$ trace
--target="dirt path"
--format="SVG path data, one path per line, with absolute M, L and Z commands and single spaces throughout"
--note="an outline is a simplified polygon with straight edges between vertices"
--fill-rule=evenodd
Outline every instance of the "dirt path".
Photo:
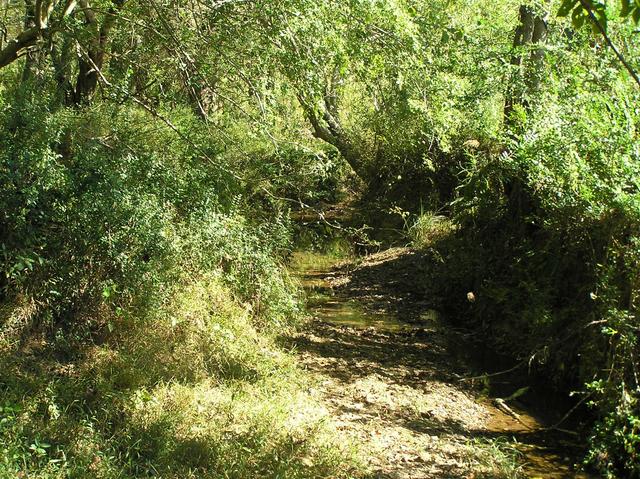
M 309 305 L 315 317 L 310 327 L 294 338 L 295 346 L 305 367 L 317 376 L 319 386 L 312 392 L 326 405 L 337 427 L 347 439 L 359 445 L 364 461 L 369 465 L 372 478 L 417 479 L 421 478 L 540 477 L 577 477 L 567 464 L 568 460 L 546 448 L 540 434 L 541 425 L 533 418 L 514 407 L 521 416 L 517 419 L 497 407 L 494 400 L 480 397 L 478 392 L 459 380 L 469 371 L 451 350 L 451 336 L 434 311 L 426 308 L 412 309 L 413 316 L 420 315 L 421 322 L 410 325 L 398 318 L 398 307 L 408 298 L 387 284 L 401 281 L 407 270 L 401 265 L 412 253 L 407 250 L 395 250 L 368 257 L 357 269 L 343 268 L 336 270 L 320 257 L 300 258 L 297 266 L 309 296 Z M 382 281 L 378 281 L 381 266 L 387 270 Z

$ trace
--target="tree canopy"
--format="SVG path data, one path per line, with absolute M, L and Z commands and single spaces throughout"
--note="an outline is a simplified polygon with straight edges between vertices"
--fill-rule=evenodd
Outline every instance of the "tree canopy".
M 638 133 L 640 91 L 637 26 L 640 21 L 639 1 L 545 0 L 0 0 L 0 309 L 1 353 L 9 359 L 15 330 L 32 332 L 45 323 L 50 335 L 97 343 L 134 315 L 170 314 L 196 279 L 244 306 L 255 330 L 284 328 L 300 311 L 299 301 L 283 267 L 293 247 L 292 209 L 318 208 L 356 196 L 364 206 L 401 213 L 405 228 L 416 232 L 429 211 L 444 215 L 454 224 L 452 237 L 437 247 L 429 243 L 441 270 L 437 288 L 447 314 L 481 333 L 491 347 L 520 360 L 527 357 L 561 394 L 578 391 L 580 405 L 588 405 L 590 451 L 586 460 L 603 474 L 636 477 L 640 472 L 640 385 L 638 381 L 640 282 L 640 155 Z M 129 474 L 142 474 L 132 446 L 118 445 L 130 455 Z M 235 308 L 228 317 L 246 320 Z M 473 309 L 465 298 L 473 291 Z

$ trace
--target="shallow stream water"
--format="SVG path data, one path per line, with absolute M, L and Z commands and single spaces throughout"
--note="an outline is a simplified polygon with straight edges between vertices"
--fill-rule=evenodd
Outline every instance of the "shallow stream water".
M 593 476 L 575 471 L 572 464 L 578 461 L 579 438 L 547 429 L 545 421 L 539 411 L 528 409 L 517 403 L 508 402 L 508 406 L 514 414 L 507 414 L 499 406 L 499 402 L 490 394 L 486 396 L 478 395 L 477 402 L 483 405 L 490 414 L 482 432 L 483 436 L 505 439 L 514 445 L 519 452 L 523 471 L 526 477 L 563 478 L 589 478 Z M 340 259 L 329 255 L 299 252 L 294 255 L 293 270 L 300 279 L 307 294 L 309 310 L 316 320 L 343 327 L 366 330 L 371 328 L 393 335 L 407 335 L 430 328 L 445 334 L 448 327 L 436 310 L 428 310 L 422 314 L 420 323 L 404 321 L 395 314 L 368 311 L 358 300 L 341 294 L 335 294 L 332 287 L 340 275 L 334 270 Z M 446 354 L 450 356 L 452 363 L 468 365 L 468 371 L 479 371 L 491 365 L 480 364 L 478 358 L 485 360 L 492 355 L 471 353 L 478 346 L 465 343 L 456 334 L 448 343 Z

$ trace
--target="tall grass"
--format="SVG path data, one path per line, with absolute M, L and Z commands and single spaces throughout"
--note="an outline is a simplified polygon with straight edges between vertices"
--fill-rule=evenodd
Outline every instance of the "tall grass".
M 356 474 L 352 453 L 333 439 L 325 411 L 306 394 L 307 380 L 290 355 L 277 348 L 273 336 L 256 329 L 250 308 L 236 302 L 217 274 L 210 274 L 185 283 L 162 309 L 146 317 L 127 315 L 99 318 L 106 328 L 57 330 L 53 335 L 46 325 L 30 333 L 17 327 L 3 335 L 0 350 L 0 477 L 56 478 L 61 477 L 86 478 L 163 477 L 169 478 L 330 477 L 351 477 Z M 5 312 L 16 318 L 29 312 L 23 308 Z

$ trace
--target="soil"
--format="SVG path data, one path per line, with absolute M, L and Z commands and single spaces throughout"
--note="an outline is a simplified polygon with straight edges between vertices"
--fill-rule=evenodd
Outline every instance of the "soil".
M 317 377 L 317 386 L 311 391 L 327 408 L 337 429 L 343 434 L 345 440 L 356 444 L 372 478 L 415 479 L 423 478 L 540 477 L 551 478 L 590 477 L 576 471 L 573 465 L 576 438 L 546 430 L 544 422 L 527 411 L 516 401 L 502 401 L 481 391 L 473 381 L 464 380 L 472 374 L 463 338 L 444 321 L 412 279 L 413 273 L 420 263 L 420 253 L 407 248 L 395 248 L 352 262 L 339 264 L 325 257 L 304 253 L 296 255 L 294 267 L 306 290 L 313 321 L 292 339 L 302 364 Z

